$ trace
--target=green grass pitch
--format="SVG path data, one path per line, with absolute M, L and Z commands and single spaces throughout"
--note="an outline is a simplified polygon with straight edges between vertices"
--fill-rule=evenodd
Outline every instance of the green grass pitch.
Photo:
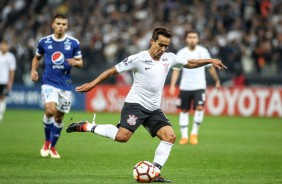
M 7 109 L 4 122 L 0 122 L 0 183 L 23 184 L 39 183 L 45 184 L 62 183 L 71 184 L 69 183 L 136 184 L 133 178 L 132 173 L 133 166 L 139 161 L 145 160 L 152 161 L 155 150 L 159 142 L 157 138 L 152 139 L 143 127 L 140 127 L 130 140 L 126 143 L 118 143 L 91 133 L 75 133 L 67 134 L 65 130 L 72 116 L 75 120 L 92 119 L 92 113 L 73 111 L 65 116 L 65 125 L 57 147 L 62 159 L 41 158 L 39 152 L 44 140 L 42 120 L 44 110 L 21 110 Z M 205 117 L 199 136 L 199 145 L 179 145 L 177 140 L 174 146 L 169 159 L 162 170 L 162 176 L 172 180 L 174 184 L 261 184 L 282 183 L 282 118 L 254 118 L 232 117 Z M 119 119 L 119 113 L 97 113 L 96 123 L 107 123 L 116 124 Z M 168 115 L 176 133 L 179 139 L 178 115 Z

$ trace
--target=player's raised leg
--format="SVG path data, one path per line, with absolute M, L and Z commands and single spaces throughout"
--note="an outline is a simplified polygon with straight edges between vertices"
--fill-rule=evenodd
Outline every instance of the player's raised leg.
M 68 127 L 66 131 L 69 133 L 72 132 L 91 132 L 111 139 L 120 142 L 127 142 L 130 138 L 133 132 L 142 124 L 143 120 L 142 115 L 140 114 L 142 107 L 139 105 L 127 103 L 126 102 L 121 112 L 121 116 L 120 123 L 116 126 L 115 126 L 111 124 L 96 124 L 95 121 L 95 113 L 94 115 L 92 123 L 90 123 L 87 121 L 82 121 L 74 123 L 73 123 Z
M 86 120 L 70 124 L 66 130 L 67 133 L 76 132 L 91 132 L 100 135 L 104 137 L 110 138 L 113 140 L 115 140 L 119 129 L 115 126 L 111 124 L 97 124 L 95 123 L 95 119 L 96 115 L 94 114 L 93 120 L 92 123 L 90 123 Z
M 125 128 L 121 128 L 123 127 L 118 128 L 115 126 L 111 124 L 96 124 L 95 122 L 91 123 L 90 123 L 87 121 L 79 121 L 81 122 L 73 123 L 66 129 L 67 133 L 76 132 L 91 132 L 104 137 L 109 138 L 115 141 L 120 142 L 127 142 L 130 138 L 132 134 L 133 133 Z

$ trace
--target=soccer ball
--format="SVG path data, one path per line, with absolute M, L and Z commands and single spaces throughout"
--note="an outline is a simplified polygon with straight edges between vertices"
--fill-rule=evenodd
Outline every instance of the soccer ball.
M 135 166 L 133 170 L 133 175 L 135 180 L 141 183 L 147 183 L 152 181 L 158 174 L 157 172 L 156 174 L 156 169 L 154 165 L 150 162 L 146 161 L 139 161 Z

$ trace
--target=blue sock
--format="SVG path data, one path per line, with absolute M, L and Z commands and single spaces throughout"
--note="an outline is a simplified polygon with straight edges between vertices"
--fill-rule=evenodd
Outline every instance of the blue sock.
M 56 144 L 60 136 L 61 131 L 63 127 L 63 123 L 60 124 L 56 122 L 54 122 L 54 124 L 51 130 L 51 136 L 52 134 L 51 141 L 51 147 L 55 147 Z
M 53 123 L 49 124 L 47 124 L 43 122 L 44 126 L 45 136 L 45 141 L 49 141 L 50 143 L 51 137 L 51 130 L 53 126 Z
M 55 117 L 49 117 L 49 118 L 45 115 L 47 114 L 44 114 L 43 121 L 44 127 L 45 137 L 45 141 L 46 141 L 50 142 L 51 138 L 51 130 L 53 126 L 54 118 Z

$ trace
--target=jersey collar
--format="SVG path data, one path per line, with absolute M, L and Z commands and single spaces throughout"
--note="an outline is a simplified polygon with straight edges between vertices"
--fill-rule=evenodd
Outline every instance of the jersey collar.
M 52 34 L 52 39 L 55 41 L 60 42 L 65 40 L 67 36 L 65 33 L 65 36 L 63 38 L 59 39 L 55 38 L 54 34 Z

